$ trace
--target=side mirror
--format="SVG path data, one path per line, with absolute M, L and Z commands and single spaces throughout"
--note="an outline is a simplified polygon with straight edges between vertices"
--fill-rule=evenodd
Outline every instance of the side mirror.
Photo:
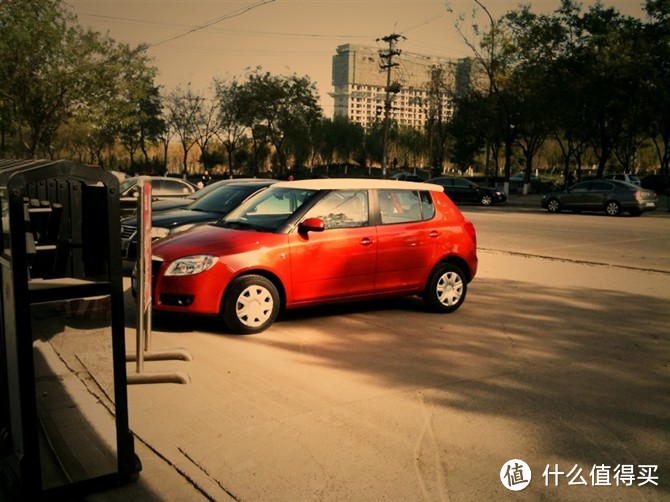
M 325 230 L 325 222 L 320 218 L 308 218 L 299 224 L 298 229 L 299 233 L 316 232 L 321 232 Z

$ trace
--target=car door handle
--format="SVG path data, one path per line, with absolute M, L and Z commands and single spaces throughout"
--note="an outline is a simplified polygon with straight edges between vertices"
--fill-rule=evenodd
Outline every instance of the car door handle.
M 429 234 L 429 237 L 434 239 L 439 237 L 440 236 L 440 232 L 436 230 L 432 230 Z
M 372 245 L 374 242 L 374 240 L 370 238 L 363 238 L 360 242 L 361 245 L 366 247 Z

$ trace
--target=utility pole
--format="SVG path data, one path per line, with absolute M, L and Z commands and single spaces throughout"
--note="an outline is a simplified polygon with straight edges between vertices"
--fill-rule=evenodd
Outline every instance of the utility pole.
M 382 177 L 386 178 L 386 170 L 388 162 L 388 140 L 390 120 L 390 114 L 392 107 L 393 96 L 400 91 L 400 84 L 395 82 L 392 86 L 391 80 L 392 68 L 399 65 L 398 63 L 393 63 L 393 57 L 401 55 L 401 50 L 395 48 L 399 39 L 405 39 L 405 37 L 394 33 L 376 40 L 388 43 L 388 49 L 380 50 L 379 54 L 381 59 L 380 68 L 387 71 L 387 78 L 385 90 L 384 115 L 382 153 Z

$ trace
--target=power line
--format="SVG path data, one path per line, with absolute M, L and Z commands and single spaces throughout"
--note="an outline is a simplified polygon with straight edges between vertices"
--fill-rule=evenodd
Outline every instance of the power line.
M 162 45 L 209 27 L 219 23 L 223 21 L 238 17 L 250 11 L 267 4 L 274 2 L 276 0 L 261 0 L 261 1 L 248 7 L 239 10 L 222 16 L 213 20 L 197 26 L 190 29 L 185 32 L 176 35 L 164 40 L 147 46 L 147 49 Z

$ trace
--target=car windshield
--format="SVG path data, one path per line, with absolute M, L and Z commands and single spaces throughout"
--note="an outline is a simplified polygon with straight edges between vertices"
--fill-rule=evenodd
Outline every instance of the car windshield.
M 129 178 L 120 183 L 119 188 L 120 192 L 123 193 L 128 189 L 133 186 L 137 183 L 137 178 Z
M 191 204 L 188 209 L 196 211 L 211 212 L 226 214 L 238 205 L 251 194 L 258 189 L 258 185 L 246 185 L 242 186 L 226 185 L 212 191 Z
M 288 220 L 291 215 L 307 200 L 316 193 L 316 190 L 311 190 L 283 187 L 271 187 L 250 198 L 217 223 L 217 225 L 234 228 L 247 228 L 262 231 L 275 231 Z

